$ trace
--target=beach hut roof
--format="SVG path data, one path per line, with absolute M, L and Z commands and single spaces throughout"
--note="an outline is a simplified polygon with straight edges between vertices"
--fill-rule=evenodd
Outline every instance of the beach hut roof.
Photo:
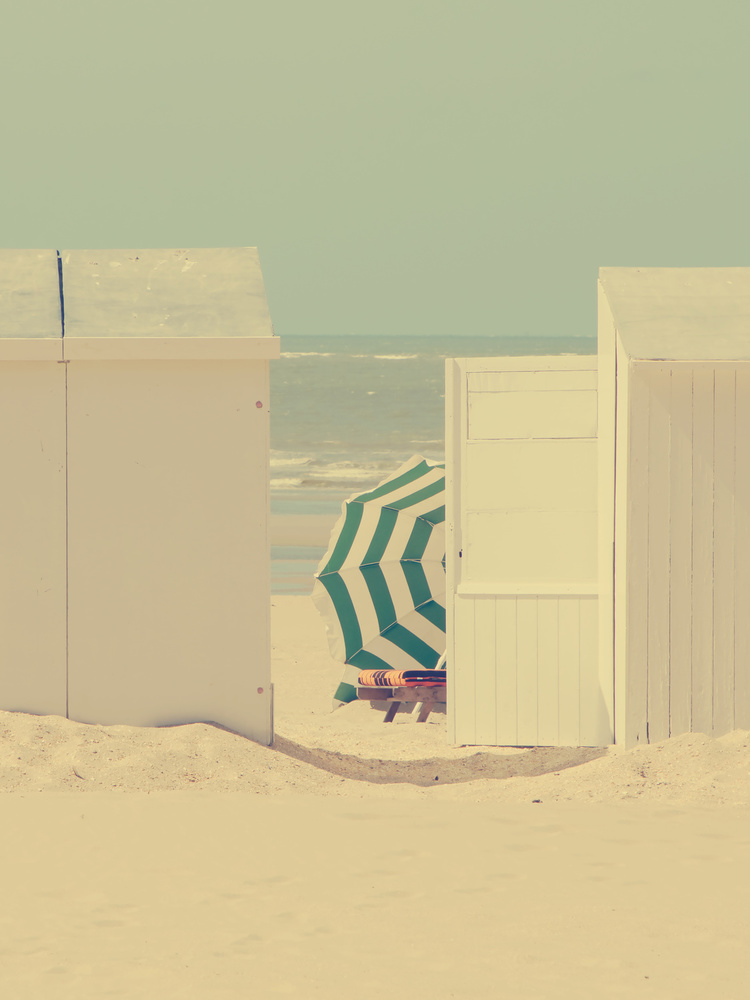
M 236 247 L 232 248 L 59 250 L 0 250 L 0 338 L 48 339 L 62 336 L 61 297 L 64 304 L 65 338 L 243 338 L 272 337 L 273 332 L 257 247 Z
M 599 281 L 611 309 L 615 326 L 626 354 L 635 360 L 750 360 L 750 267 L 658 267 L 654 268 L 604 267 L 599 269 Z
M 82 337 L 254 337 L 271 336 L 273 332 L 264 287 L 257 248 L 222 248 L 113 250 L 61 250 L 65 312 L 65 336 Z

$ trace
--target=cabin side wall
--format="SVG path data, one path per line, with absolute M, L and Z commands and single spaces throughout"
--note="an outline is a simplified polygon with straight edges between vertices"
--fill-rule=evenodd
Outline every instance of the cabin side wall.
M 743 446 L 750 434 L 750 363 L 630 362 L 627 372 L 618 372 L 618 380 L 627 379 L 629 439 L 627 456 L 627 541 L 624 561 L 627 701 L 626 743 L 654 742 L 688 732 L 701 732 L 716 737 L 750 724 L 750 616 L 746 613 L 750 602 L 750 478 Z
M 0 706 L 3 710 L 66 716 L 66 452 L 65 429 L 65 366 L 54 360 L 1 360 L 0 365 L 0 466 L 3 471 L 0 530 Z
M 154 726 L 213 720 L 263 743 L 270 742 L 269 564 L 267 527 L 268 487 L 268 361 L 69 361 L 68 366 L 68 693 L 70 719 L 88 723 Z

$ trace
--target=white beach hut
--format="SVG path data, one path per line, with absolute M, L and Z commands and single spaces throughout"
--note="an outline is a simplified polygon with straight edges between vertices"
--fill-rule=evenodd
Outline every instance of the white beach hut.
M 4 481 L 0 522 L 0 708 L 37 714 L 55 714 L 86 723 L 162 726 L 198 721 L 213 721 L 267 745 L 273 738 L 269 624 L 270 603 L 268 519 L 269 361 L 280 354 L 272 329 L 256 249 L 0 251 L 0 460 Z
M 598 356 L 461 359 L 447 361 L 446 417 L 448 646 L 452 665 L 448 688 L 449 739 L 456 744 L 519 745 L 633 745 L 694 731 L 716 736 L 750 725 L 750 472 L 744 449 L 750 437 L 750 268 L 604 268 L 600 270 Z
M 750 383 L 750 267 L 732 268 L 602 268 L 599 283 L 599 342 L 600 390 L 608 412 L 608 433 L 600 436 L 602 491 L 613 514 L 602 525 L 601 545 L 615 551 L 614 572 L 602 577 L 602 586 L 614 580 L 615 733 L 618 743 L 652 742 L 691 731 L 720 736 L 736 728 L 750 728 Z

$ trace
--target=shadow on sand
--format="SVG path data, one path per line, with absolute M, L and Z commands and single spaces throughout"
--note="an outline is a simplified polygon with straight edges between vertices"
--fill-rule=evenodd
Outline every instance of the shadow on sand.
M 444 784 L 452 784 L 481 780 L 502 780 L 515 777 L 532 777 L 557 772 L 584 764 L 607 754 L 607 747 L 579 748 L 542 747 L 528 748 L 525 753 L 515 753 L 505 756 L 500 753 L 479 750 L 471 756 L 454 758 L 440 757 L 400 761 L 380 761 L 301 745 L 277 734 L 271 749 L 336 776 L 378 784 L 407 783 L 422 786 L 432 786 L 437 781 Z M 382 766 L 387 763 L 387 770 Z

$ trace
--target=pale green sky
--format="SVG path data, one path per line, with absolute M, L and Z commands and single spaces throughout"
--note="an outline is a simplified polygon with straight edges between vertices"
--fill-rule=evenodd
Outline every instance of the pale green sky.
M 749 3 L 745 0 L 327 0 L 0 0 L 1 238 L 3 247 L 61 248 L 259 246 L 275 330 L 279 335 L 339 333 L 594 335 L 597 266 L 750 265 Z

